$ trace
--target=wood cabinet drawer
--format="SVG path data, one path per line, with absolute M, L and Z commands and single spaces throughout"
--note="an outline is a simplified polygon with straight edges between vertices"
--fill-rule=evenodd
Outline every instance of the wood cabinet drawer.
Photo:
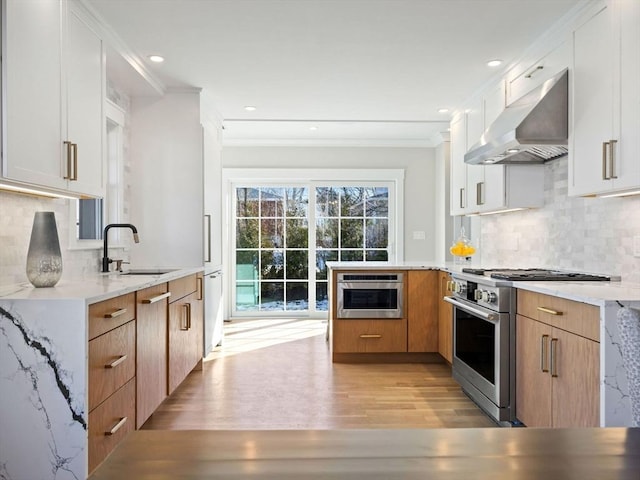
M 518 289 L 517 294 L 517 313 L 547 324 L 598 342 L 600 341 L 600 309 L 596 306 L 539 293 Z
M 135 321 L 131 321 L 94 339 L 89 342 L 89 412 L 95 408 L 123 385 L 135 376 L 136 357 L 135 334 Z
M 89 306 L 89 340 L 90 340 L 132 320 L 135 318 L 135 293 L 124 295 L 100 302 Z
M 198 287 L 197 276 L 198 275 L 194 274 L 174 280 L 169 281 L 169 291 L 171 292 L 171 296 L 169 300 L 170 303 L 180 299 L 196 291 Z
M 392 319 L 390 320 L 335 320 L 333 328 L 334 342 L 333 346 L 336 353 L 362 353 L 407 352 L 407 319 Z
M 107 456 L 129 433 L 135 429 L 135 379 L 132 379 L 122 387 L 97 408 L 89 414 L 89 472 L 93 471 Z

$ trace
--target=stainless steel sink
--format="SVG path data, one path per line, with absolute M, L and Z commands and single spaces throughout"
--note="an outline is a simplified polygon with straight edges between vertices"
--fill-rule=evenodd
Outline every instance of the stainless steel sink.
M 121 275 L 160 275 L 176 271 L 178 269 L 133 269 L 121 272 Z

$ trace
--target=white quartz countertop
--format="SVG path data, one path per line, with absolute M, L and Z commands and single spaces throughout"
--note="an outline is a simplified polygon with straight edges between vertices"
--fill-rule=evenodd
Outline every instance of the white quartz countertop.
M 172 268 L 171 272 L 163 274 L 133 275 L 128 275 L 117 273 L 98 273 L 86 275 L 79 277 L 63 278 L 54 287 L 46 288 L 36 288 L 28 283 L 0 287 L 0 300 L 84 300 L 88 304 L 95 303 L 172 280 L 203 271 L 203 267 L 189 267 L 187 268 Z M 158 270 L 160 269 L 148 268 L 148 270 Z
M 517 288 L 550 295 L 603 307 L 610 303 L 621 302 L 640 302 L 640 284 L 628 282 L 595 282 L 589 281 L 585 282 L 551 281 L 525 281 L 523 282 L 511 282 L 511 285 Z M 460 271 L 466 265 L 460 265 L 451 263 L 441 264 L 431 261 L 413 261 L 409 262 L 327 262 L 329 268 L 337 270 L 439 270 L 450 272 Z
M 330 269 L 339 270 L 445 270 L 450 271 L 444 264 L 439 264 L 435 262 L 423 261 L 385 262 L 341 262 L 331 261 L 326 263 Z
M 519 289 L 550 295 L 603 307 L 612 302 L 640 302 L 640 284 L 627 282 L 552 282 L 526 282 L 513 282 L 513 286 Z

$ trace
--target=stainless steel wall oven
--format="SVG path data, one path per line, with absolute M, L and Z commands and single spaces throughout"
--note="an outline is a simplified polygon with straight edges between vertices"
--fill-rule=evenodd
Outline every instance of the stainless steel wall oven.
M 389 319 L 398 319 L 404 317 L 404 273 L 355 273 L 338 273 L 337 278 L 337 318 L 344 319 L 372 318 Z

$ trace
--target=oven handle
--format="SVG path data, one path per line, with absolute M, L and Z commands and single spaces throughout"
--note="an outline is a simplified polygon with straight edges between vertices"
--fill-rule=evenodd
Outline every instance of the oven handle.
M 479 317 L 494 324 L 498 324 L 498 315 L 494 313 L 487 313 L 484 311 L 473 307 L 463 303 L 452 297 L 444 296 L 443 300 L 469 313 Z

